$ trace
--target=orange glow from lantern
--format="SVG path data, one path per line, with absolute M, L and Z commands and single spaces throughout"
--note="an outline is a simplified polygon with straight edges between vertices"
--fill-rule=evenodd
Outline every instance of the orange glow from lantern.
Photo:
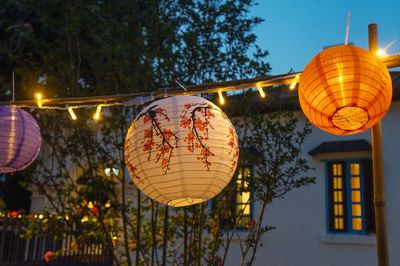
M 349 135 L 361 132 L 370 128 L 380 120 L 385 114 L 388 111 L 392 96 L 392 84 L 390 75 L 384 63 L 374 54 L 370 52 L 352 45 L 342 45 L 329 48 L 319 53 L 315 58 L 311 60 L 302 73 L 299 85 L 299 99 L 302 110 L 309 120 L 317 127 L 325 131 L 338 135 Z

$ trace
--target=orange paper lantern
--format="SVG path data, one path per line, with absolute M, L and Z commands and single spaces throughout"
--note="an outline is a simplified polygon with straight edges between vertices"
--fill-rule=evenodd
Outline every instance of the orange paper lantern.
M 305 115 L 316 127 L 336 135 L 349 135 L 364 131 L 370 128 L 380 120 L 388 110 L 391 102 L 392 94 L 392 87 L 391 78 L 387 69 L 384 63 L 372 53 L 363 49 L 350 45 L 342 45 L 329 48 L 321 52 L 309 62 L 301 76 L 299 83 L 299 99 L 301 107 Z
M 219 107 L 201 97 L 191 96 L 176 96 L 154 102 L 144 109 L 131 124 L 126 137 L 125 148 L 125 161 L 128 171 L 138 188 L 152 199 L 171 206 L 178 207 L 190 205 L 203 202 L 217 195 L 230 181 L 236 169 L 239 152 L 237 135 L 233 126 L 228 118 Z

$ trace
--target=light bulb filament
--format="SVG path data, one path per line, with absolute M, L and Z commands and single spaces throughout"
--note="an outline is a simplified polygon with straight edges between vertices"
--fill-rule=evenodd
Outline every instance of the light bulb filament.
M 225 104 L 225 101 L 222 91 L 218 91 L 219 101 L 220 104 L 223 105 Z
M 264 91 L 262 86 L 257 86 L 257 88 L 259 92 L 261 98 L 265 98 L 266 97 L 266 93 Z
M 294 78 L 292 82 L 291 83 L 289 88 L 292 90 L 294 90 L 298 82 L 299 82 L 300 74 L 297 74 Z
M 99 120 L 101 115 L 101 110 L 102 106 L 100 105 L 98 105 L 96 109 L 96 111 L 94 115 L 93 114 L 93 119 L 95 120 Z
M 42 108 L 43 104 L 42 99 L 42 94 L 40 93 L 35 93 L 35 97 L 37 101 L 37 104 L 39 108 Z
M 72 107 L 68 107 L 68 111 L 70 115 L 72 120 L 76 120 L 77 118 L 76 113 L 75 115 L 74 111 Z

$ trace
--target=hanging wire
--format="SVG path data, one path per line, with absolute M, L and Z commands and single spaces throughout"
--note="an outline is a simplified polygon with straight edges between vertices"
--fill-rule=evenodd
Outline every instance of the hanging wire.
M 349 10 L 348 13 L 346 28 L 345 43 L 346 46 L 348 43 L 349 36 L 350 26 L 351 14 L 351 10 Z
M 12 103 L 16 102 L 15 101 L 15 72 L 13 69 L 12 74 Z
M 70 107 L 75 109 L 82 108 L 95 108 L 101 103 L 103 107 L 122 106 L 130 106 L 141 105 L 147 102 L 162 98 L 167 94 L 168 96 L 187 95 L 193 95 L 205 93 L 214 93 L 230 91 L 250 89 L 257 88 L 257 86 L 266 87 L 281 85 L 290 85 L 294 80 L 297 84 L 300 72 L 284 74 L 270 76 L 258 77 L 254 78 L 204 84 L 184 86 L 176 80 L 174 81 L 180 86 L 157 89 L 152 92 L 145 92 L 125 94 L 115 95 L 104 95 L 88 97 L 66 98 L 55 98 L 41 99 L 41 109 L 66 110 Z M 0 102 L 0 105 L 10 105 L 22 108 L 39 108 L 37 100 L 19 100 L 21 101 Z M 393 54 L 381 59 L 385 63 L 388 68 L 400 67 L 400 54 Z

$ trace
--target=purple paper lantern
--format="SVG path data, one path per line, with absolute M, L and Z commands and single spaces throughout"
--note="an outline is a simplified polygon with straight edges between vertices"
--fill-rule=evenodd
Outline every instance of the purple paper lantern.
M 27 112 L 18 108 L 9 106 L 0 106 L 0 173 L 10 173 L 22 170 L 29 166 L 37 157 L 40 151 L 41 141 L 40 129 L 35 119 Z

